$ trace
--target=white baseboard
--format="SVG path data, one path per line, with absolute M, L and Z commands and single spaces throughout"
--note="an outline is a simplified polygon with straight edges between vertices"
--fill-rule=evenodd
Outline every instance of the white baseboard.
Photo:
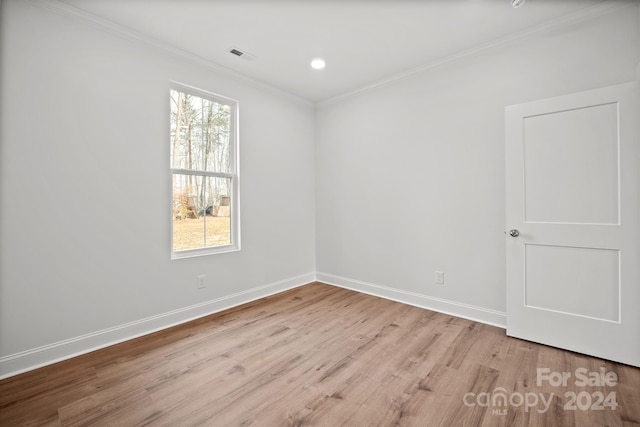
M 211 314 L 315 281 L 315 273 L 313 272 L 264 285 L 226 296 L 143 319 L 69 339 L 10 355 L 0 358 L 0 379 L 6 378 L 80 355 L 174 326 Z
M 317 281 L 337 286 L 418 307 L 495 326 L 506 329 L 506 313 L 481 307 L 471 305 L 415 293 L 356 280 L 325 273 L 317 272 L 316 277 Z
M 174 326 L 233 307 L 306 284 L 317 280 L 332 285 L 411 305 L 499 327 L 506 328 L 506 313 L 471 305 L 387 287 L 325 273 L 310 272 L 306 274 L 286 279 L 208 301 L 99 331 L 28 350 L 0 358 L 0 379 L 6 378 L 129 340 Z

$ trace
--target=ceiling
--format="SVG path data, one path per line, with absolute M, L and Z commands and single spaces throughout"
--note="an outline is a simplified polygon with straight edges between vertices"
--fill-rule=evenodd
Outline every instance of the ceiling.
M 60 0 L 70 6 L 129 29 L 310 101 L 318 102 L 363 88 L 450 56 L 565 17 L 599 7 L 604 0 L 528 0 L 521 8 L 513 9 L 510 0 Z M 328 65 L 323 71 L 313 70 L 309 64 L 313 57 L 323 57 Z M 244 51 L 255 57 L 250 61 L 227 52 L 233 47 Z

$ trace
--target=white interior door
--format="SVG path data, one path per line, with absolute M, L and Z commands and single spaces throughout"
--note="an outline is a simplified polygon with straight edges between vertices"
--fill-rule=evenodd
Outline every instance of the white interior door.
M 506 108 L 506 171 L 507 331 L 508 335 L 640 367 L 640 170 L 639 93 L 638 82 L 620 85 L 512 106 Z

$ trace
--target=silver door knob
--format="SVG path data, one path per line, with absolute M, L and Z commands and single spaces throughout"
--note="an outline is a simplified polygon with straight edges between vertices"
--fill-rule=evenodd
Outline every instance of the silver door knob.
M 517 229 L 512 229 L 509 231 L 509 235 L 512 237 L 518 237 L 520 233 L 519 232 Z

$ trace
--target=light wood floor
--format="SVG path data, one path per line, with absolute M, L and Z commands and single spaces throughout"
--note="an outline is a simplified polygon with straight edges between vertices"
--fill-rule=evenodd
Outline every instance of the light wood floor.
M 541 426 L 640 426 L 640 369 L 634 368 L 507 337 L 502 329 L 318 283 L 314 283 L 157 333 L 0 381 L 0 426 L 29 425 L 97 425 L 120 426 L 160 425 L 181 426 Z M 616 386 L 576 387 L 574 373 L 580 367 L 588 372 L 611 371 L 619 377 Z M 614 392 L 618 408 L 565 410 L 570 402 L 564 393 L 583 393 L 580 404 L 595 403 L 599 392 L 606 396 Z M 573 374 L 567 387 L 537 384 L 537 368 Z M 546 411 L 542 402 L 526 410 L 518 396 L 533 402 L 534 393 L 550 403 Z M 512 404 L 500 405 L 500 386 Z

